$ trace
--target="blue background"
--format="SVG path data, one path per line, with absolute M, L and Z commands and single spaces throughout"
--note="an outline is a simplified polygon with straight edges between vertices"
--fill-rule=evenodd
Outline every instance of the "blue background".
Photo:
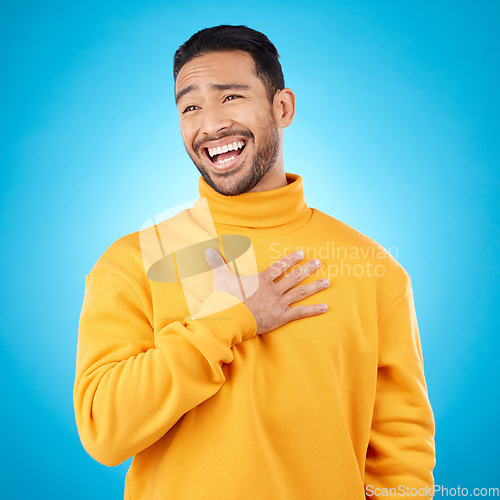
M 295 122 L 285 133 L 285 166 L 304 178 L 308 203 L 351 225 L 388 247 L 397 247 L 397 258 L 412 276 L 430 396 L 437 424 L 436 483 L 450 488 L 499 486 L 499 403 L 497 363 L 499 344 L 498 267 L 499 227 L 499 3 L 482 1 L 248 2 L 193 1 L 186 4 L 141 0 L 69 2 L 22 0 L 2 3 L 0 13 L 1 61 L 1 231 L 2 285 L 1 308 L 2 452 L 0 458 L 0 497 L 5 498 L 121 499 L 127 463 L 115 468 L 102 467 L 85 453 L 77 435 L 72 405 L 78 320 L 84 292 L 84 278 L 104 250 L 120 236 L 135 231 L 154 214 L 197 197 L 197 172 L 183 149 L 173 97 L 172 60 L 175 49 L 198 29 L 223 23 L 246 24 L 267 34 L 279 49 L 287 85 L 296 92 L 298 104 Z

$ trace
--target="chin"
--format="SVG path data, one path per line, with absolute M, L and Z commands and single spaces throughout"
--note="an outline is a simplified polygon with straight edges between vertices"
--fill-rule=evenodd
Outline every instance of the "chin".
M 223 195 L 230 196 L 234 196 L 245 193 L 255 185 L 252 182 L 253 176 L 253 172 L 242 172 L 242 167 L 236 170 L 221 174 L 218 173 L 206 176 L 202 174 L 202 175 L 206 181 L 214 190 Z

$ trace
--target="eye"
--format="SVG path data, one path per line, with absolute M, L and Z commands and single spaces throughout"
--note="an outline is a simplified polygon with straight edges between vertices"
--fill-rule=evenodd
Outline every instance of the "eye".
M 184 109 L 183 114 L 187 113 L 188 112 L 195 111 L 193 110 L 198 109 L 198 107 L 194 105 L 190 105 L 188 106 Z
M 232 94 L 233 95 L 228 95 L 225 99 L 225 101 L 229 101 L 233 100 L 244 97 L 240 95 L 236 95 Z

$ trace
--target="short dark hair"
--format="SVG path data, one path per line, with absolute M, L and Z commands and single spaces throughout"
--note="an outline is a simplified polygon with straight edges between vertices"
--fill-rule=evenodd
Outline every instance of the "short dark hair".
M 285 87 L 284 79 L 277 49 L 264 34 L 243 25 L 236 26 L 228 25 L 221 25 L 201 30 L 196 33 L 178 48 L 174 56 L 174 81 L 176 81 L 179 72 L 183 66 L 194 58 L 211 52 L 228 51 L 244 51 L 250 54 L 254 62 L 257 76 L 263 83 L 271 103 L 276 93 Z

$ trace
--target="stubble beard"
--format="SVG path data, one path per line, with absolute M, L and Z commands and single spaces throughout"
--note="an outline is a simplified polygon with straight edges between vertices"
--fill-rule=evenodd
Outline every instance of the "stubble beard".
M 226 196 L 235 196 L 247 192 L 257 185 L 276 163 L 279 155 L 280 144 L 279 129 L 274 123 L 269 123 L 264 132 L 262 147 L 256 151 L 251 168 L 245 175 L 234 184 L 230 185 L 223 183 L 220 185 L 213 180 L 206 170 L 189 151 L 187 151 L 191 159 L 207 184 L 211 186 L 216 192 Z M 215 174 L 217 178 L 226 179 L 237 176 L 240 171 L 245 168 L 245 163 L 242 163 L 236 170 L 232 170 Z M 243 135 L 253 138 L 253 134 L 249 132 Z

